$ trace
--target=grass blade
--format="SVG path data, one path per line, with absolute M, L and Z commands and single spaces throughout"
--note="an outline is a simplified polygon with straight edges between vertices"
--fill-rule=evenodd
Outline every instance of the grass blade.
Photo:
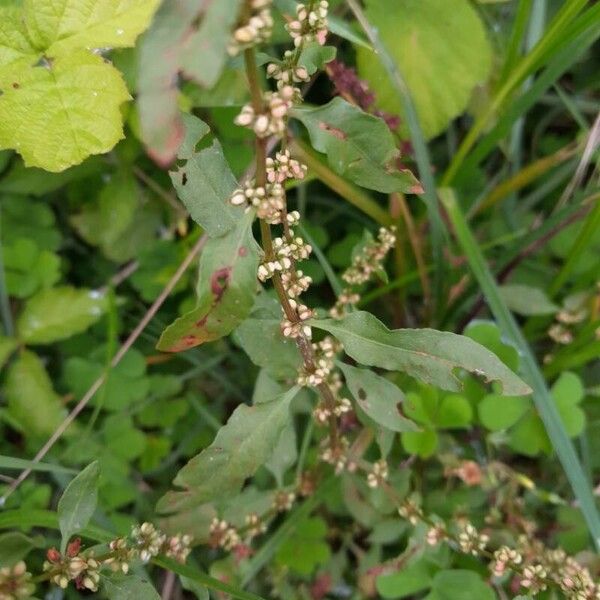
M 442 201 L 447 211 L 458 241 L 485 296 L 489 307 L 506 337 L 514 343 L 520 352 L 522 359 L 522 370 L 524 378 L 533 390 L 533 400 L 579 504 L 596 548 L 600 550 L 600 519 L 593 494 L 569 436 L 566 432 L 556 407 L 551 397 L 543 375 L 529 346 L 512 314 L 500 296 L 496 282 L 451 190 L 444 189 L 440 191 Z
M 596 200 L 594 207 L 587 217 L 583 227 L 577 236 L 573 244 L 561 269 L 550 287 L 549 293 L 552 298 L 562 287 L 573 270 L 582 254 L 588 246 L 600 226 L 600 201 Z
M 29 468 L 33 471 L 62 473 L 67 474 L 77 474 L 76 470 L 61 466 L 48 463 L 39 462 L 35 462 L 3 455 L 0 455 L 0 469 L 7 469 L 20 470 Z
M 505 104 L 519 84 L 543 65 L 545 61 L 553 55 L 561 45 L 567 43 L 569 36 L 576 37 L 577 28 L 569 27 L 588 1 L 586 0 L 568 0 L 558 12 L 548 27 L 544 35 L 532 50 L 517 63 L 508 78 L 504 81 L 491 100 L 488 107 L 475 122 L 460 146 L 442 179 L 442 184 L 447 186 L 455 179 L 465 160 L 479 137 L 484 131 L 489 122 L 500 110 Z M 594 27 L 594 21 L 588 18 L 592 8 L 583 15 L 590 26 Z

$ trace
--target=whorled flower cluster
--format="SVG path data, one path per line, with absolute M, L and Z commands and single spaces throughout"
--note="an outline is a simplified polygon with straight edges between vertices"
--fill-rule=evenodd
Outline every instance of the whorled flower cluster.
M 265 92 L 263 106 L 259 113 L 251 103 L 244 105 L 240 113 L 234 120 L 236 125 L 246 127 L 252 129 L 255 135 L 260 138 L 264 138 L 272 135 L 281 136 L 285 132 L 287 125 L 287 116 L 290 109 L 299 98 L 299 90 L 291 85 L 285 85 L 275 92 Z
M 32 581 L 32 575 L 28 571 L 24 561 L 19 561 L 11 566 L 7 566 L 0 568 L 0 600 L 16 600 L 30 598 L 35 590 L 35 586 Z
M 215 517 L 212 521 L 209 528 L 209 545 L 215 548 L 220 548 L 228 552 L 235 551 L 246 546 L 252 539 L 266 532 L 268 519 L 276 514 L 291 510 L 297 497 L 296 492 L 289 490 L 279 490 L 274 494 L 271 508 L 262 516 L 254 512 L 248 513 L 245 517 L 245 526 L 237 527 L 226 520 Z
M 383 262 L 389 251 L 394 247 L 396 240 L 395 227 L 386 228 L 382 227 L 379 231 L 377 239 L 366 243 L 360 252 L 354 256 L 351 266 L 343 273 L 342 278 L 348 285 L 340 293 L 334 306 L 330 311 L 330 315 L 334 318 L 340 319 L 345 315 L 349 307 L 356 305 L 360 299 L 360 294 L 356 288 L 370 280 L 374 275 L 382 270 Z
M 311 2 L 308 7 L 304 4 L 298 4 L 296 8 L 296 18 L 286 24 L 286 28 L 292 38 L 296 48 L 308 43 L 315 41 L 321 45 L 325 44 L 328 31 L 328 23 L 327 18 L 329 5 L 326 0 L 322 0 L 315 2 Z
M 387 480 L 388 476 L 388 465 L 386 459 L 381 459 L 372 465 L 372 470 L 367 476 L 367 482 L 368 486 L 372 488 L 376 488 L 383 484 Z
M 270 8 L 273 0 L 250 0 L 250 8 L 252 12 L 248 20 L 234 31 L 228 45 L 228 52 L 231 56 L 235 56 L 245 49 L 251 48 L 270 39 L 273 27 L 273 19 Z
M 514 583 L 522 588 L 528 595 L 535 596 L 552 586 L 559 588 L 568 600 L 600 600 L 600 585 L 594 581 L 589 571 L 561 549 L 549 549 L 540 541 L 528 535 L 520 535 L 514 548 L 504 544 L 490 551 L 491 539 L 488 533 L 481 532 L 471 523 L 463 519 L 459 520 L 456 530 L 452 534 L 444 523 L 433 522 L 424 515 L 418 503 L 413 499 L 406 499 L 398 510 L 399 514 L 413 525 L 423 522 L 430 524 L 426 536 L 427 543 L 434 546 L 442 542 L 448 542 L 456 549 L 464 553 L 490 560 L 489 569 L 494 577 L 503 580 L 510 572 L 515 576 Z
M 168 536 L 147 522 L 138 527 L 133 527 L 130 538 L 117 538 L 108 544 L 109 552 L 101 557 L 96 557 L 93 552 L 81 553 L 81 540 L 77 538 L 68 544 L 66 551 L 62 555 L 55 547 L 48 550 L 43 568 L 53 583 L 63 589 L 68 587 L 69 582 L 73 581 L 78 589 L 87 589 L 91 591 L 97 591 L 100 579 L 100 571 L 104 566 L 115 572 L 128 573 L 132 561 L 139 560 L 147 562 L 160 554 L 184 563 L 191 550 L 191 536 L 187 535 Z
M 309 82 L 310 76 L 306 67 L 296 64 L 295 53 L 289 50 L 284 53 L 284 60 L 278 63 L 270 63 L 267 67 L 267 76 L 276 80 L 278 88 L 291 84 Z

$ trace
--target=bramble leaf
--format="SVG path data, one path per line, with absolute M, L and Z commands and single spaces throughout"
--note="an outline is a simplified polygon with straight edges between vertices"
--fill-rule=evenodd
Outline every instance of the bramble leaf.
M 12 70 L 8 73 L 0 72 L 0 148 L 15 148 L 22 156 L 27 166 L 38 166 L 50 171 L 61 171 L 72 165 L 80 163 L 91 154 L 107 153 L 123 136 L 120 105 L 131 98 L 119 72 L 100 57 L 85 51 L 75 51 L 49 62 L 45 65 Z
M 67 54 L 77 49 L 86 48 L 116 48 L 133 46 L 137 37 L 149 24 L 160 0 L 24 0 L 24 16 L 28 34 L 36 48 L 43 50 L 46 56 L 54 57 Z
M 256 273 L 259 260 L 259 248 L 253 237 L 251 227 L 254 216 L 250 211 L 240 220 L 235 228 L 222 237 L 210 239 L 205 246 L 201 258 L 198 285 L 199 304 L 196 308 L 181 317 L 165 329 L 157 345 L 158 350 L 170 352 L 179 352 L 207 342 L 215 340 L 228 334 L 244 320 L 251 310 L 257 289 Z
M 202 503 L 236 493 L 241 487 L 245 479 L 251 476 L 270 457 L 280 438 L 281 433 L 289 421 L 289 405 L 299 389 L 295 387 L 272 401 L 251 406 L 243 405 L 238 406 L 225 425 L 219 431 L 212 444 L 191 460 L 181 469 L 173 483 L 186 491 L 171 491 L 161 498 L 157 506 L 159 512 L 175 512 L 192 508 Z
M 19 7 L 7 6 L 0 6 L 0 69 L 19 66 L 25 68 L 29 65 L 35 63 L 40 56 L 40 52 L 36 50 L 28 36 L 22 17 L 22 11 Z
M 397 170 L 395 163 L 399 155 L 392 135 L 386 124 L 379 118 L 368 114 L 340 98 L 336 98 L 327 104 L 316 108 L 307 107 L 293 108 L 291 115 L 302 122 L 307 128 L 313 145 L 315 149 L 326 154 L 330 165 L 335 172 L 364 187 L 386 193 L 399 192 L 418 194 L 423 192 L 421 186 L 410 170 Z
M 451 391 L 461 391 L 462 382 L 455 372 L 459 368 L 483 377 L 487 382 L 497 381 L 502 385 L 504 395 L 521 395 L 530 393 L 530 388 L 492 353 L 469 338 L 452 333 L 426 329 L 406 329 L 390 330 L 371 314 L 363 311 L 352 313 L 340 320 L 316 320 L 311 323 L 314 327 L 328 331 L 342 342 L 346 353 L 360 364 L 392 370 L 402 371 L 417 379 Z

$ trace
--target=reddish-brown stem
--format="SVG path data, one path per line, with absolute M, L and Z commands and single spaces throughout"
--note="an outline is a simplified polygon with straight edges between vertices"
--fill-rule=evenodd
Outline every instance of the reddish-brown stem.
M 252 105 L 256 114 L 262 113 L 264 106 L 263 96 L 257 69 L 254 50 L 250 48 L 244 51 L 246 73 L 251 95 Z M 337 420 L 334 411 L 336 404 L 335 396 L 328 384 L 322 383 L 316 387 L 320 395 L 331 414 L 329 419 L 330 439 L 332 447 L 337 448 L 339 439 Z M 300 320 L 297 312 L 293 307 L 283 285 L 280 274 L 275 273 L 272 278 L 274 287 L 286 318 L 293 324 L 299 324 Z M 266 169 L 266 140 L 257 136 L 255 141 L 256 157 L 256 169 L 255 178 L 257 186 L 265 186 L 267 182 Z M 315 368 L 315 353 L 310 340 L 301 330 L 295 341 L 300 351 L 306 372 L 313 372 Z M 272 232 L 270 226 L 265 220 L 260 220 L 262 245 L 267 259 L 274 259 Z M 284 233 L 287 237 L 291 237 L 289 228 L 285 228 L 287 211 L 284 207 Z M 295 264 L 292 264 L 291 270 L 295 271 Z

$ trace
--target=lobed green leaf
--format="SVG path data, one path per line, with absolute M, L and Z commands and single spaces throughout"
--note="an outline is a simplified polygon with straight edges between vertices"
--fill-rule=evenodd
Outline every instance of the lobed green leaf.
M 492 353 L 469 338 L 452 333 L 426 329 L 406 329 L 390 330 L 370 313 L 361 311 L 352 313 L 340 320 L 314 320 L 311 325 L 329 332 L 341 341 L 347 354 L 361 364 L 392 370 L 402 371 L 419 380 L 453 391 L 461 391 L 462 383 L 455 371 L 462 369 L 482 377 L 487 382 L 498 381 L 502 386 L 505 395 L 521 395 L 530 393 L 530 388 Z
M 211 445 L 189 461 L 179 472 L 173 483 L 186 491 L 169 492 L 158 502 L 157 511 L 167 513 L 185 510 L 214 499 L 238 492 L 246 479 L 252 475 L 271 455 L 280 438 L 281 433 L 289 421 L 289 405 L 299 389 L 295 387 L 273 401 L 250 406 L 244 405 L 238 406 L 225 425 L 220 429 Z

